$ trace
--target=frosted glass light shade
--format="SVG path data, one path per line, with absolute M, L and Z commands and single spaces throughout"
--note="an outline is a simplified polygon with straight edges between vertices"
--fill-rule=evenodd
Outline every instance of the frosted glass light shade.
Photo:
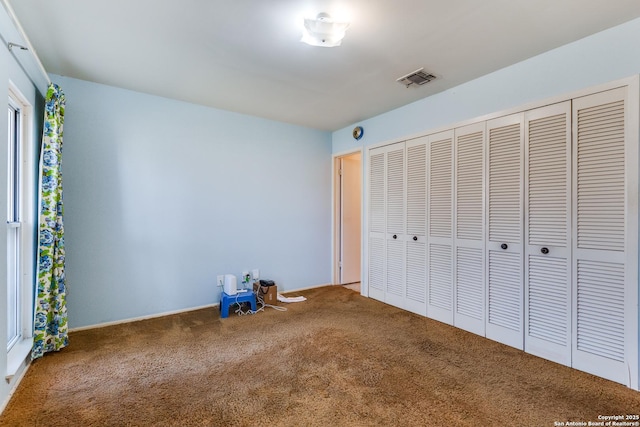
M 341 42 L 344 37 L 349 26 L 348 22 L 339 22 L 333 21 L 329 15 L 325 13 L 320 13 L 315 19 L 309 18 L 304 18 L 304 26 L 303 35 L 301 41 L 313 46 L 328 47 L 333 47 L 340 46 Z

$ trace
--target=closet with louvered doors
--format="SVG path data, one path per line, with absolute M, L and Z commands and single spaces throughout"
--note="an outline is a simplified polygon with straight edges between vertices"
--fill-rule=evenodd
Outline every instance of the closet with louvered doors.
M 525 112 L 525 208 L 524 287 L 525 327 L 524 348 L 526 352 L 566 365 L 571 363 L 571 178 L 571 101 L 561 103 Z
M 427 225 L 428 235 L 427 239 L 428 245 L 427 262 L 428 282 L 427 315 L 431 318 L 449 324 L 453 324 L 453 152 L 454 130 L 428 135 L 428 201 L 427 206 L 428 212 Z
M 453 276 L 454 300 L 454 326 L 484 336 L 485 332 L 484 237 L 484 167 L 485 123 L 481 122 L 455 129 L 454 172 L 454 205 L 453 209 L 454 231 L 454 272 Z
M 523 350 L 524 339 L 523 330 L 523 290 L 523 180 L 524 112 L 495 119 L 486 122 L 487 148 L 487 173 L 486 204 L 487 208 L 486 269 L 486 337 Z
M 368 287 L 370 296 L 525 351 L 529 353 L 639 389 L 638 244 L 640 108 L 640 78 L 634 77 L 541 106 L 396 144 L 369 149 L 369 182 Z
M 572 291 L 572 367 L 619 382 L 638 390 L 638 114 L 638 87 L 631 91 L 625 87 L 578 98 L 573 100 L 573 213 L 572 217 L 574 285 Z

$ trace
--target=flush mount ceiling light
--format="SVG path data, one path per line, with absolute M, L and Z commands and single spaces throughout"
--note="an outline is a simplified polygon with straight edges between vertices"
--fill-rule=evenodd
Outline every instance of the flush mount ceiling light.
M 304 18 L 304 25 L 303 36 L 301 41 L 313 46 L 328 47 L 333 47 L 340 46 L 342 40 L 349 26 L 349 22 L 335 22 L 328 13 L 319 13 L 315 19 L 309 18 Z

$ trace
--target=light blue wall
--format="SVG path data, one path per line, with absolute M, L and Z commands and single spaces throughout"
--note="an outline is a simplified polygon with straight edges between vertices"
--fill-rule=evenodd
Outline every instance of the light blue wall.
M 448 90 L 359 123 L 365 130 L 363 139 L 357 143 L 350 134 L 355 124 L 334 132 L 332 136 L 333 153 L 341 153 L 357 147 L 398 140 L 435 129 L 503 110 L 640 73 L 640 18 L 529 59 Z
M 331 279 L 331 141 L 329 133 L 190 104 L 59 76 L 51 76 L 62 88 L 67 97 L 63 161 L 69 321 L 72 328 L 202 306 L 219 301 L 219 290 L 215 285 L 216 275 L 230 273 L 240 276 L 242 270 L 259 268 L 262 278 L 275 280 L 280 290 L 292 290 L 329 283 Z
M 32 142 L 34 148 L 39 146 L 40 137 L 39 132 L 42 120 L 42 99 L 29 79 L 7 49 L 0 49 L 0 99 L 8 100 L 8 82 L 11 81 L 33 107 L 32 134 Z M 3 114 L 0 114 L 0 134 L 3 142 L 0 151 L 0 165 L 2 165 L 0 176 L 0 212 L 6 222 L 7 202 L 7 160 L 8 153 L 6 139 L 8 132 L 7 110 L 3 110 Z M 7 292 L 6 288 L 7 262 L 0 262 L 0 275 L 1 281 L 4 285 L 0 287 L 0 341 L 6 345 L 7 339 Z M 0 408 L 6 400 L 24 368 L 21 368 L 10 382 L 0 380 Z M 7 252 L 7 229 L 4 225 L 0 230 L 0 254 L 0 260 L 7 260 Z M 7 351 L 0 351 L 0 366 L 4 370 L 7 365 Z M 35 239 L 35 229 L 22 231 L 29 234 L 27 238 Z M 37 172 L 34 168 L 33 172 L 34 180 Z M 34 159 L 34 167 L 38 164 Z M 38 152 L 37 148 L 33 151 Z

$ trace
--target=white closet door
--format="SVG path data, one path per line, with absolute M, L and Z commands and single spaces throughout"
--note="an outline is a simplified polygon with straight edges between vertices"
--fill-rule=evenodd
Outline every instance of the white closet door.
M 487 182 L 488 186 L 487 207 L 486 273 L 487 295 L 486 337 L 523 350 L 523 253 L 522 249 L 523 225 L 522 217 L 523 205 L 523 149 L 524 137 L 523 114 L 517 114 L 487 121 Z
M 386 189 L 386 147 L 381 147 L 369 150 L 368 163 L 368 210 L 369 214 L 368 223 L 369 230 L 368 237 L 368 264 L 367 268 L 368 296 L 377 300 L 384 301 L 386 283 L 385 279 L 386 273 L 386 205 L 385 199 Z
M 453 174 L 453 144 L 454 132 L 452 130 L 429 136 L 429 157 L 428 224 L 428 292 L 427 316 L 448 324 L 453 324 L 453 232 Z
M 573 105 L 573 188 L 574 206 L 573 223 L 574 251 L 573 264 L 575 275 L 573 294 L 573 322 L 575 331 L 573 341 L 573 367 L 637 388 L 638 370 L 637 263 L 638 133 L 637 88 L 634 97 L 635 111 L 629 111 L 629 100 L 627 90 L 622 88 L 576 99 Z
M 454 307 L 454 326 L 484 336 L 485 332 L 484 239 L 484 147 L 485 123 L 483 122 L 455 129 L 455 171 L 454 226 L 455 232 L 454 271 Z
M 571 101 L 526 112 L 525 120 L 525 283 L 525 351 L 532 354 L 566 365 L 571 364 L 571 259 L 570 255 L 571 203 Z
M 405 143 L 401 142 L 388 146 L 386 152 L 386 277 L 385 302 L 403 309 L 406 290 L 405 267 L 405 251 L 406 247 L 405 224 L 406 183 L 405 172 Z
M 406 245 L 406 309 L 418 314 L 426 315 L 426 296 L 427 276 L 426 251 L 426 209 L 427 193 L 426 186 L 427 182 L 426 175 L 427 141 L 426 136 L 406 142 L 407 170 Z

